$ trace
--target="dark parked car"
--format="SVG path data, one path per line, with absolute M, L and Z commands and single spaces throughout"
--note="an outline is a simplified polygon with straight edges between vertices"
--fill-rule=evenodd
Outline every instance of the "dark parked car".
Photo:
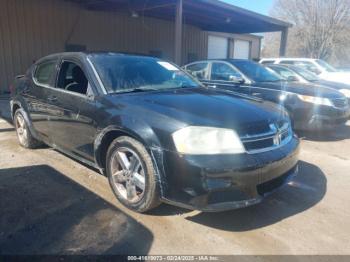
M 20 144 L 31 149 L 42 141 L 75 158 L 98 169 L 108 177 L 115 196 L 126 206 L 141 213 L 157 206 L 161 201 L 199 210 L 219 210 L 243 207 L 260 202 L 264 195 L 286 183 L 297 171 L 299 141 L 293 134 L 287 113 L 271 103 L 230 95 L 203 87 L 189 75 L 171 63 L 154 58 L 110 53 L 63 53 L 45 57 L 34 64 L 24 77 L 15 80 L 11 101 L 13 117 Z
M 268 64 L 267 67 L 271 69 L 277 73 L 287 81 L 292 82 L 296 82 L 313 84 L 320 85 L 331 88 L 335 89 L 345 95 L 350 103 L 350 85 L 348 85 L 341 83 L 324 80 L 320 78 L 315 74 L 309 71 L 297 66 L 292 65 L 272 64 Z
M 208 87 L 224 89 L 258 97 L 284 106 L 288 111 L 293 122 L 294 128 L 298 130 L 333 129 L 335 126 L 344 124 L 348 120 L 350 113 L 348 101 L 344 95 L 333 89 L 308 83 L 296 83 L 287 81 L 271 70 L 258 63 L 248 60 L 226 59 L 224 60 L 208 60 L 195 62 L 185 66 L 184 68 Z

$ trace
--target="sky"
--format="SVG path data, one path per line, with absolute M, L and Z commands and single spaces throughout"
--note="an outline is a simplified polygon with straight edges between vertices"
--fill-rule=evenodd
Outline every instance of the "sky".
M 261 14 L 268 15 L 269 11 L 272 6 L 273 2 L 273 0 L 220 0 L 234 5 L 240 7 L 256 12 Z

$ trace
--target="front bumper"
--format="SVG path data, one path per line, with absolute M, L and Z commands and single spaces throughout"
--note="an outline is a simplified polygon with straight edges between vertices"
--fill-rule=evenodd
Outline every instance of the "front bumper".
M 293 125 L 294 129 L 299 130 L 328 130 L 332 129 L 337 126 L 345 124 L 349 120 L 350 116 L 350 108 L 342 108 L 344 109 L 339 108 L 324 106 L 308 106 L 302 105 L 304 106 L 293 108 Z
M 287 145 L 267 152 L 255 154 L 223 155 L 207 156 L 209 155 L 196 156 L 180 155 L 176 153 L 168 151 L 164 152 L 164 167 L 166 180 L 166 184 L 163 190 L 163 201 L 186 208 L 207 211 L 220 211 L 239 208 L 259 203 L 265 196 L 286 183 L 297 173 L 298 169 L 299 140 L 295 136 Z

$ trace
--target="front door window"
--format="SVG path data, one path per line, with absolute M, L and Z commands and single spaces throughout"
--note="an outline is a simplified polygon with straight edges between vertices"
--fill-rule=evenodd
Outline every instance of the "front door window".
M 241 74 L 233 68 L 227 64 L 226 63 L 214 62 L 212 65 L 211 76 L 211 80 L 220 81 L 233 81 L 233 79 L 240 78 L 242 78 Z
M 61 68 L 58 80 L 57 87 L 64 90 L 80 94 L 85 95 L 88 93 L 88 89 L 89 85 L 87 78 L 84 72 L 79 65 L 76 64 L 72 62 L 63 62 L 61 66 Z
M 204 80 L 208 79 L 208 72 L 209 64 L 204 62 L 202 63 L 198 63 L 192 64 L 186 67 L 186 71 L 187 71 L 193 76 L 200 80 Z

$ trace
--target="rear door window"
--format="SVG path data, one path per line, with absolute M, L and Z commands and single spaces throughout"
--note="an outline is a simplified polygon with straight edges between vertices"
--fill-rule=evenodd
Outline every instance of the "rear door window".
M 193 76 L 200 80 L 204 80 L 208 79 L 208 73 L 209 63 L 204 62 L 202 63 L 198 63 L 192 64 L 186 67 L 186 71 L 187 71 Z
M 37 83 L 44 85 L 51 85 L 51 81 L 53 76 L 55 72 L 56 66 L 56 61 L 51 61 L 49 62 L 45 62 L 37 66 L 34 74 L 34 78 Z

